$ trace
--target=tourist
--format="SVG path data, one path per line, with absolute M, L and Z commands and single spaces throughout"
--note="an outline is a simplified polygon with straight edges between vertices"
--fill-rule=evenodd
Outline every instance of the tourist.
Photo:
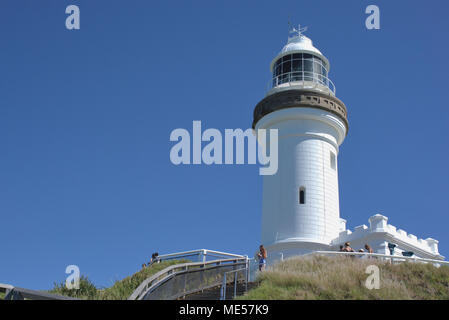
M 351 248 L 350 243 L 351 242 L 347 242 L 344 244 L 344 248 L 343 251 L 346 252 L 355 252 L 354 249 Z
M 153 253 L 150 261 L 148 265 L 155 263 L 159 263 L 160 261 L 158 257 L 158 252 L 154 252 L 156 253 Z
M 365 248 L 367 252 L 368 254 L 369 252 L 368 259 L 371 259 L 372 258 L 371 254 L 375 253 L 374 252 L 372 248 L 369 244 L 365 244 Z
M 263 271 L 265 268 L 266 264 L 267 252 L 263 245 L 260 245 L 259 250 L 258 254 L 257 252 L 257 256 L 259 259 L 259 271 Z
M 367 252 L 371 254 L 374 253 L 373 250 L 369 244 L 365 244 L 365 248 L 367 251 Z

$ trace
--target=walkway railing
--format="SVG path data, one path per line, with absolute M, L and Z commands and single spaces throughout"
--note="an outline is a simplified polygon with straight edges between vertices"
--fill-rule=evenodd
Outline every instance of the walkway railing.
M 161 261 L 178 260 L 185 259 L 189 260 L 193 262 L 205 262 L 212 259 L 215 260 L 223 259 L 240 258 L 245 258 L 246 256 L 217 251 L 213 250 L 203 249 L 198 249 L 196 250 L 186 251 L 169 254 L 160 255 L 153 261 L 149 265 L 153 264 L 153 263 Z
M 11 285 L 5 284 L 0 284 L 0 292 L 6 293 L 5 294 L 4 300 L 26 300 L 24 299 L 33 300 L 80 300 L 75 298 L 63 296 L 52 294 L 42 291 L 33 290 L 17 287 Z
M 389 261 L 393 263 L 398 263 L 407 261 L 411 262 L 422 263 L 430 263 L 438 267 L 438 266 L 445 265 L 449 266 L 449 261 L 421 258 L 417 257 L 413 257 L 394 255 L 379 254 L 375 253 L 357 252 L 350 252 L 328 251 L 318 251 L 314 252 L 299 256 L 294 257 L 302 257 L 312 255 L 338 256 L 354 256 L 360 258 L 375 258 Z
M 242 256 L 238 258 L 216 260 L 204 262 L 178 264 L 168 267 L 142 282 L 139 286 L 127 300 L 168 300 L 177 299 L 184 296 L 221 285 L 226 272 L 233 271 L 244 268 L 248 269 L 248 258 Z

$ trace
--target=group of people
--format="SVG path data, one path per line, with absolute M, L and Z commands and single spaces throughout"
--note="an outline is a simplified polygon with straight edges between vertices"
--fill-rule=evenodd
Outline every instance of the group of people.
M 344 245 L 340 245 L 340 252 L 355 252 L 355 250 L 350 246 L 350 242 L 346 242 Z M 357 251 L 362 253 L 364 252 L 369 253 L 373 253 L 373 250 L 369 244 L 365 244 L 364 248 L 366 249 L 360 249 Z
M 259 271 L 260 271 L 264 270 L 266 266 L 267 252 L 263 245 L 260 245 L 259 250 L 256 255 L 259 261 Z M 340 245 L 340 252 L 357 252 L 351 247 L 350 242 L 346 242 L 344 245 Z M 373 249 L 372 248 L 369 244 L 365 244 L 364 249 L 362 248 L 357 251 L 361 253 L 367 252 L 365 253 L 374 253 Z
M 149 262 L 148 263 L 148 264 L 143 263 L 142 266 L 142 268 L 144 268 L 151 265 L 151 264 L 155 263 L 159 263 L 160 261 L 158 257 L 159 256 L 158 252 L 154 252 L 156 253 L 153 253 Z
M 259 245 L 259 250 L 256 255 L 259 261 L 259 271 L 263 271 L 266 268 L 267 251 L 263 245 Z M 152 254 L 151 259 L 148 263 L 149 264 L 142 264 L 142 268 L 145 268 L 146 266 L 150 266 L 151 264 L 160 262 L 159 258 L 157 257 L 159 256 L 158 252 L 156 252 Z M 350 242 L 346 242 L 344 245 L 340 245 L 340 252 L 357 252 L 351 247 Z M 359 249 L 358 252 L 374 253 L 373 252 L 373 250 L 369 244 L 365 244 L 364 249 Z

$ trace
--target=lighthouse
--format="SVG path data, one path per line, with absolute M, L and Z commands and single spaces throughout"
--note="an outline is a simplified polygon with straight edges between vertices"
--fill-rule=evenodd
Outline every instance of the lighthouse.
M 262 230 L 262 242 L 267 249 L 269 261 L 319 250 L 329 250 L 333 242 L 345 228 L 345 221 L 340 218 L 339 201 L 338 162 L 339 148 L 348 133 L 347 107 L 336 95 L 336 88 L 329 78 L 330 62 L 313 44 L 311 40 L 302 33 L 306 30 L 299 27 L 292 30 L 287 43 L 280 52 L 272 61 L 270 67 L 272 78 L 267 94 L 256 106 L 254 110 L 253 129 L 278 129 L 278 173 L 263 177 Z

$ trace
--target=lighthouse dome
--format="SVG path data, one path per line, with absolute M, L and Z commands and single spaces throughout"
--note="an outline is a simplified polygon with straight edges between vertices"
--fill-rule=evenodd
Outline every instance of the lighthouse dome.
M 281 53 L 284 53 L 292 51 L 303 51 L 312 52 L 322 56 L 322 54 L 318 49 L 314 47 L 311 39 L 303 35 L 299 35 L 299 36 L 290 37 L 287 44 L 282 49 Z

